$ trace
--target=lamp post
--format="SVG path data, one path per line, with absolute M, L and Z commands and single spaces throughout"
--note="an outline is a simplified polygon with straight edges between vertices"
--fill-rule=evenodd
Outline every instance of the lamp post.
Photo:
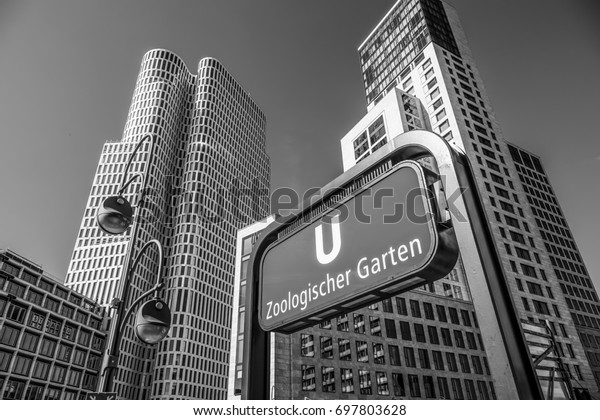
M 99 388 L 104 392 L 111 392 L 113 387 L 114 379 L 120 353 L 119 349 L 127 319 L 139 304 L 150 295 L 154 294 L 152 299 L 144 303 L 136 314 L 135 329 L 136 336 L 145 343 L 155 344 L 161 341 L 169 332 L 171 316 L 169 307 L 158 295 L 164 285 L 161 280 L 163 253 L 162 247 L 159 241 L 155 239 L 148 241 L 141 249 L 132 263 L 134 249 L 136 245 L 139 222 L 133 224 L 131 236 L 125 258 L 125 265 L 117 289 L 116 296 L 111 305 L 117 312 L 112 324 L 107 345 L 108 351 L 103 365 Z M 127 180 L 128 172 L 134 157 L 144 142 L 151 141 L 151 148 L 149 158 L 144 172 L 141 193 L 145 194 L 148 182 L 149 172 L 153 158 L 156 144 L 154 136 L 146 135 L 138 143 L 131 154 L 124 171 L 117 195 L 109 197 L 104 200 L 97 213 L 97 221 L 100 228 L 105 232 L 112 235 L 121 234 L 125 232 L 133 222 L 133 210 L 129 202 L 123 196 L 124 190 L 140 175 L 136 175 Z M 131 281 L 136 267 L 144 253 L 151 245 L 155 245 L 159 254 L 158 269 L 155 285 L 133 302 L 126 311 L 125 307 L 131 286 Z M 143 194 L 138 203 L 137 209 L 139 218 L 144 199 Z

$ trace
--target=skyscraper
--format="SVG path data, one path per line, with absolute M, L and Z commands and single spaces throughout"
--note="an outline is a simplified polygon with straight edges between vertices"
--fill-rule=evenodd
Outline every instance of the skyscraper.
M 600 381 L 598 377 L 598 356 L 593 350 L 600 333 L 600 309 L 597 296 L 575 244 L 538 158 L 519 161 L 514 157 L 532 156 L 527 152 L 514 153 L 515 147 L 509 147 L 495 118 L 455 10 L 449 4 L 436 0 L 399 0 L 358 48 L 369 111 L 394 88 L 399 88 L 421 100 L 428 115 L 432 130 L 467 153 L 473 166 L 477 182 L 517 310 L 521 318 L 535 321 L 546 320 L 558 330 L 559 348 L 565 348 L 565 365 L 571 372 L 574 385 L 597 392 Z M 360 157 L 355 146 L 354 154 L 345 152 L 344 169 L 350 168 Z M 583 339 L 588 343 L 584 352 Z
M 600 356 L 598 298 L 539 159 L 505 140 L 494 116 L 455 10 L 439 0 L 399 0 L 375 27 L 358 49 L 363 76 L 368 112 L 341 140 L 343 166 L 346 171 L 400 134 L 415 129 L 426 129 L 436 132 L 454 146 L 465 151 L 470 160 L 516 309 L 520 318 L 528 322 L 548 321 L 557 342 L 556 347 L 574 388 L 598 393 Z M 424 287 L 290 335 L 275 334 L 271 346 L 272 398 L 327 398 L 348 399 L 401 397 L 406 398 L 485 399 L 496 398 L 494 378 L 469 291 L 469 281 L 482 281 L 468 277 L 460 262 L 448 277 Z M 244 262 L 262 224 L 251 226 L 238 233 L 240 281 L 245 282 Z M 230 397 L 239 390 L 230 378 Z M 238 343 L 244 334 L 233 334 Z M 462 255 L 462 259 L 479 257 L 475 255 Z
M 151 238 L 161 241 L 165 250 L 164 280 L 167 300 L 172 312 L 172 327 L 169 336 L 154 348 L 141 345 L 133 336 L 131 327 L 125 329 L 115 389 L 120 397 L 134 399 L 220 399 L 225 397 L 227 377 L 233 284 L 235 236 L 239 228 L 265 215 L 268 210 L 269 160 L 265 150 L 265 116 L 250 96 L 218 61 L 212 58 L 201 59 L 196 74 L 190 73 L 182 60 L 170 51 L 157 49 L 144 54 L 121 142 L 106 142 L 102 152 L 67 275 L 67 285 L 107 305 L 116 294 L 132 229 L 137 229 L 137 240 L 133 247 L 132 256 Z M 133 226 L 124 236 L 107 237 L 95 224 L 96 209 L 107 196 L 115 194 L 125 165 L 134 147 L 147 134 L 154 136 L 156 147 L 151 167 L 147 167 L 151 144 L 145 143 L 133 161 L 130 176 L 147 173 L 148 177 L 144 200 Z M 157 266 L 152 252 L 142 258 L 132 280 L 132 300 L 149 289 Z M 143 179 L 139 178 L 124 192 L 134 205 Z

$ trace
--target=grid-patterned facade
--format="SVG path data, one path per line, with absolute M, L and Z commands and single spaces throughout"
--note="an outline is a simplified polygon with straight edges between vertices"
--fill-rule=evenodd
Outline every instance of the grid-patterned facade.
M 456 13 L 450 6 L 437 0 L 400 1 L 396 4 L 359 48 L 368 107 L 371 111 L 393 89 L 398 88 L 420 99 L 425 109 L 431 129 L 455 146 L 466 151 L 473 166 L 477 183 L 497 245 L 516 308 L 523 319 L 536 322 L 546 320 L 556 327 L 565 349 L 565 364 L 570 367 L 573 377 L 582 387 L 597 392 L 592 373 L 574 322 L 585 323 L 587 318 L 571 316 L 572 298 L 568 303 L 559 281 L 552 262 L 556 257 L 547 251 L 542 230 L 537 227 L 536 218 L 547 223 L 552 222 L 528 202 L 524 184 L 518 177 L 518 168 L 511 158 L 508 146 L 496 121 Z M 445 38 L 452 37 L 453 42 L 432 38 L 423 43 L 415 43 L 409 53 L 403 49 L 400 27 L 411 26 L 416 15 L 420 21 L 419 28 L 424 25 L 443 33 Z M 569 253 L 561 257 L 561 263 L 570 267 L 573 263 L 578 274 L 586 272 L 579 255 Z M 370 51 L 369 56 L 373 62 L 397 56 L 396 60 L 384 66 L 374 66 L 364 62 L 365 51 Z M 344 153 L 344 170 L 356 164 L 349 153 Z M 590 300 L 585 308 L 593 313 L 595 307 Z M 588 320 L 589 328 L 594 327 L 591 314 L 587 312 Z M 404 20 L 399 23 L 394 16 L 404 16 Z M 426 9 L 442 12 L 426 13 Z
M 96 392 L 106 338 L 103 308 L 88 298 L 64 286 L 34 263 L 9 250 L 2 250 L 0 254 L 0 399 L 11 400 L 31 400 L 86 399 L 88 392 Z
M 161 240 L 165 253 L 165 279 L 166 298 L 172 313 L 172 326 L 169 336 L 154 348 L 140 345 L 130 329 L 126 329 L 115 389 L 120 397 L 132 399 L 218 399 L 225 398 L 233 284 L 234 246 L 237 229 L 265 214 L 268 209 L 269 161 L 265 151 L 265 117 L 253 100 L 218 61 L 212 58 L 201 59 L 196 74 L 191 74 L 180 58 L 167 50 L 151 50 L 143 58 L 122 140 L 105 143 L 67 277 L 67 284 L 106 304 L 115 296 L 131 236 L 138 236 L 131 255 L 150 239 Z M 124 237 L 108 237 L 95 225 L 96 210 L 103 200 L 117 191 L 123 169 L 134 147 L 147 134 L 153 135 L 156 141 L 151 167 L 147 167 L 152 147 L 151 142 L 145 142 L 133 161 L 130 176 L 148 174 L 148 179 L 138 178 L 126 191 L 126 196 L 134 205 L 144 181 L 147 187 L 134 224 Z M 131 300 L 149 289 L 157 268 L 154 253 L 151 248 L 136 269 Z
M 568 225 L 540 159 L 536 156 L 515 145 L 509 144 L 510 155 L 517 169 L 524 192 L 550 261 L 551 266 L 562 292 L 575 327 L 579 336 L 596 382 L 600 387 L 600 307 L 598 295 L 589 276 Z M 520 290 L 526 287 L 531 292 L 541 297 L 553 298 L 552 290 L 528 281 L 520 284 Z M 573 358 L 573 348 L 571 343 L 559 343 L 558 350 L 566 360 Z M 556 324 L 551 322 L 550 325 L 555 336 L 568 337 L 563 324 Z M 574 365 L 575 372 L 571 371 L 567 362 L 567 368 L 572 376 L 579 378 L 580 374 Z

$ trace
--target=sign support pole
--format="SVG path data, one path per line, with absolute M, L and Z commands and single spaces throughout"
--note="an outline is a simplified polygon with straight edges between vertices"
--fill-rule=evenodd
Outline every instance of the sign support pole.
M 321 190 L 322 199 L 330 192 L 343 185 L 366 170 L 390 159 L 393 164 L 426 157 L 434 157 L 446 197 L 453 197 L 448 203 L 450 215 L 461 215 L 465 220 L 452 219 L 480 328 L 498 399 L 543 399 L 519 320 L 502 267 L 495 244 L 466 154 L 431 132 L 416 130 L 401 135 L 343 174 Z M 259 300 L 258 287 L 261 259 L 267 247 L 277 239 L 277 235 L 296 215 L 277 220 L 265 229 L 254 249 L 249 264 L 251 268 L 247 285 L 247 293 L 244 350 L 245 360 L 242 385 L 242 399 L 268 399 L 270 387 L 269 380 L 269 334 L 261 329 L 258 322 Z M 315 196 L 309 201 L 315 203 Z

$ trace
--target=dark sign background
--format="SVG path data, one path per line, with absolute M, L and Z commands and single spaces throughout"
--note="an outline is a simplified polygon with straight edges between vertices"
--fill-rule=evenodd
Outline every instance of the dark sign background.
M 421 168 L 416 163 L 403 163 L 318 220 L 275 243 L 265 252 L 261 267 L 262 280 L 260 288 L 259 319 L 262 328 L 267 331 L 273 330 L 354 299 L 358 296 L 384 288 L 393 283 L 408 279 L 427 264 L 437 249 L 437 235 L 434 221 L 423 215 L 431 215 L 431 210 L 425 194 L 425 182 Z M 345 275 L 347 270 L 351 270 L 343 287 L 309 302 L 305 310 L 301 310 L 302 304 L 292 309 L 289 299 L 295 294 L 300 294 L 315 285 L 319 286 L 329 276 L 335 279 L 341 273 Z M 323 248 L 326 253 L 332 249 L 332 225 L 323 221 L 340 212 L 341 249 L 336 258 L 328 264 L 321 264 L 317 259 L 315 245 L 315 228 L 322 224 Z M 386 257 L 387 268 L 362 279 L 357 272 L 357 264 L 361 258 L 366 257 L 366 264 L 370 269 L 372 258 L 382 259 L 382 254 L 390 251 L 391 246 L 395 251 L 397 265 L 390 264 L 390 255 Z M 273 304 L 288 300 L 285 312 L 273 317 Z M 397 249 L 404 244 L 408 249 L 408 258 L 404 263 L 397 260 Z M 410 240 L 419 239 L 422 252 L 411 257 Z M 396 223 L 384 223 L 384 216 L 390 217 L 395 214 L 403 214 Z M 362 213 L 370 218 L 370 223 L 364 222 L 360 212 L 355 211 L 355 206 L 361 203 Z M 374 200 L 377 191 L 386 190 L 383 200 Z M 268 302 L 272 302 L 270 320 Z

